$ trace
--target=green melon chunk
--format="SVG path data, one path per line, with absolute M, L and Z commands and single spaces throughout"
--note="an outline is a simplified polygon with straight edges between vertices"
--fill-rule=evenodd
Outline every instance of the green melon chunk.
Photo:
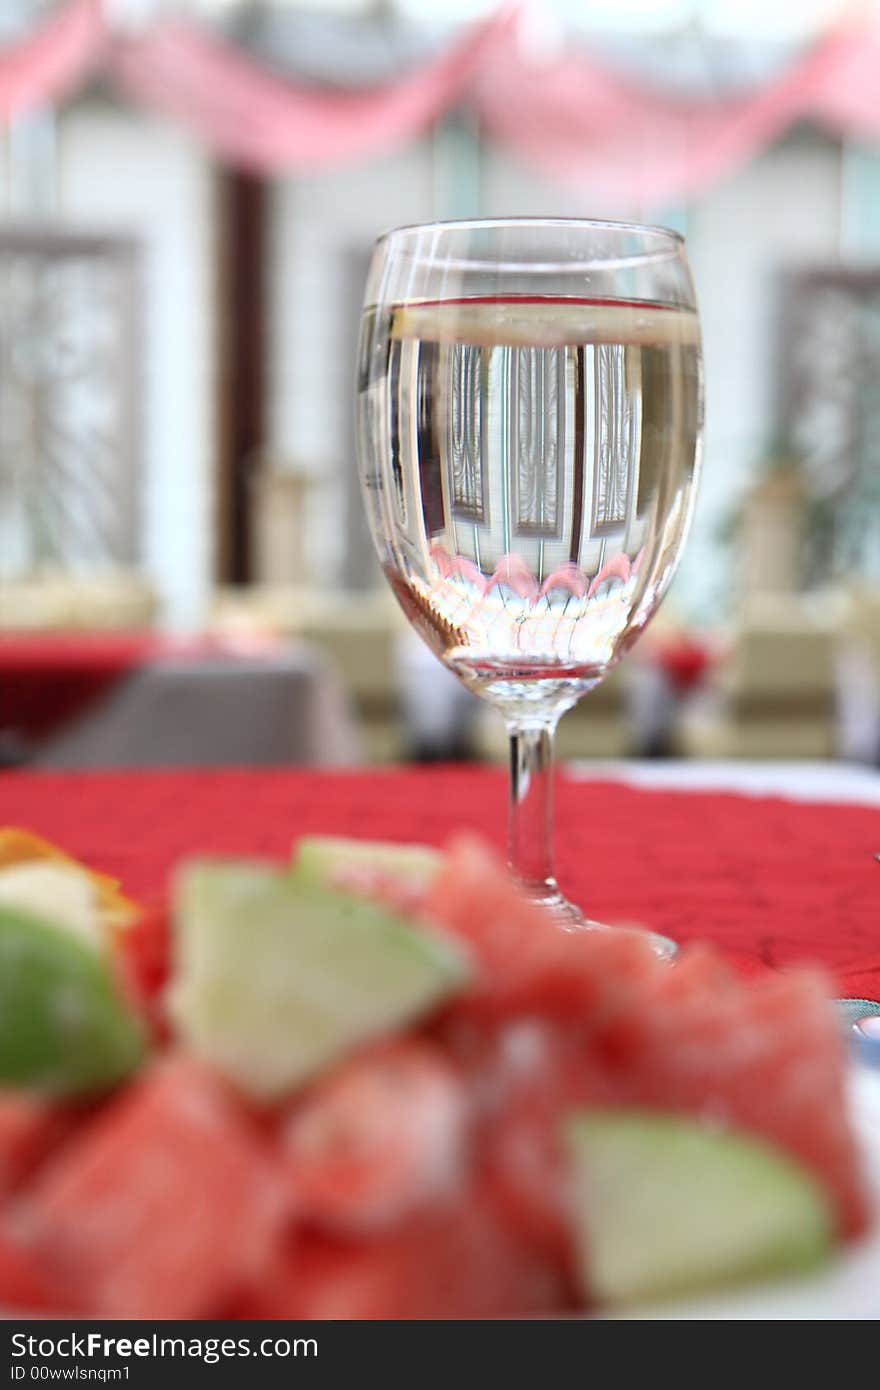
M 571 1117 L 565 1129 L 573 1169 L 572 1210 L 584 1293 L 613 1307 L 706 1292 L 755 1280 L 803 1271 L 821 1262 L 830 1249 L 833 1220 L 830 1203 L 819 1181 L 783 1152 L 756 1137 L 710 1126 L 694 1118 L 644 1111 L 590 1111 Z
M 464 956 L 450 941 L 415 928 L 383 908 L 315 881 L 286 874 L 267 866 L 238 862 L 193 861 L 178 878 L 175 897 L 175 978 L 170 1005 L 181 1037 L 252 1096 L 268 1100 L 286 1094 L 361 1042 L 403 1026 L 431 1011 L 442 999 L 460 989 L 468 974 Z
M 420 844 L 401 844 L 384 841 L 361 840 L 342 837 L 312 835 L 300 838 L 294 849 L 293 867 L 296 872 L 325 880 L 329 879 L 339 870 L 365 868 L 389 873 L 408 883 L 429 883 L 441 867 L 444 857 L 439 850 Z
M 145 1043 L 140 1025 L 124 1001 L 105 953 L 94 943 L 74 933 L 64 924 L 54 924 L 10 906 L 0 906 L 0 1085 L 19 1086 L 59 1095 L 100 1092 L 123 1079 L 137 1066 Z

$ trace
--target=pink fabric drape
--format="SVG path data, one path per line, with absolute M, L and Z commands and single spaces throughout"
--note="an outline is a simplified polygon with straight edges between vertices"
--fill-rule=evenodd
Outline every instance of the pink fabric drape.
M 818 74 L 812 88 L 804 94 L 804 114 L 840 133 L 853 135 L 866 141 L 880 141 L 880 27 L 871 29 L 853 30 L 837 45 L 835 61 Z
M 198 25 L 165 19 L 134 37 L 109 31 L 101 0 L 73 0 L 29 39 L 0 50 L 0 119 L 33 104 L 58 101 L 97 70 L 111 77 L 123 93 L 193 130 L 220 159 L 266 173 L 314 170 L 377 154 L 423 130 L 454 105 L 467 102 L 475 109 L 487 133 L 541 171 L 576 189 L 628 207 L 651 208 L 698 194 L 757 154 L 799 119 L 811 119 L 849 136 L 880 142 L 880 28 L 861 26 L 830 33 L 777 78 L 747 96 L 721 101 L 678 100 L 645 88 L 584 53 L 568 49 L 550 62 L 537 60 L 520 41 L 521 6 L 513 0 L 438 57 L 396 81 L 370 90 L 335 92 L 287 80 L 263 70 L 256 62 Z
M 110 60 L 113 77 L 127 95 L 189 126 L 204 138 L 215 152 L 233 163 L 263 171 L 320 169 L 390 148 L 432 124 L 461 97 L 495 47 L 507 49 L 515 17 L 507 6 L 438 58 L 390 85 L 364 91 L 335 92 L 298 86 L 261 70 L 253 61 L 193 25 L 168 21 L 135 42 L 115 46 Z
M 853 135 L 880 136 L 880 43 L 874 34 L 850 32 L 830 34 L 776 79 L 749 96 L 723 102 L 681 101 L 643 90 L 582 54 L 565 54 L 549 64 L 526 64 L 514 49 L 496 50 L 481 71 L 474 96 L 486 132 L 543 173 L 597 196 L 650 208 L 698 194 L 768 146 L 800 118 L 812 117 Z
M 0 121 L 32 106 L 57 103 L 77 87 L 97 67 L 107 38 L 100 0 L 70 0 L 69 4 L 54 15 L 31 36 L 15 44 L 0 48 Z
M 880 132 L 877 88 L 880 78 L 876 38 L 854 33 L 833 33 L 775 80 L 747 97 L 715 103 L 678 101 L 642 90 L 581 54 L 561 57 L 549 64 L 529 64 L 515 51 L 493 54 L 479 76 L 474 99 L 488 135 L 511 148 L 536 169 L 592 195 L 642 208 L 659 206 L 700 192 L 764 149 L 800 118 L 811 116 L 857 133 Z M 862 61 L 862 43 L 873 56 Z

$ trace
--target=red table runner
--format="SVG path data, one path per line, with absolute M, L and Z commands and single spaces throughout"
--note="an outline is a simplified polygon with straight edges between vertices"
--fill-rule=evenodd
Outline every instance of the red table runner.
M 557 801 L 558 876 L 563 889 L 591 915 L 609 922 L 642 922 L 683 942 L 701 937 L 716 941 L 732 959 L 751 968 L 806 960 L 822 962 L 833 972 L 838 993 L 880 999 L 880 863 L 880 811 L 851 805 L 820 805 L 735 795 L 641 790 L 614 783 L 581 782 L 560 777 Z M 504 837 L 506 781 L 496 769 L 457 767 L 358 772 L 260 771 L 121 773 L 8 773 L 0 776 L 0 822 L 27 826 L 57 840 L 96 866 L 119 875 L 134 896 L 161 892 L 173 863 L 188 852 L 207 851 L 286 856 L 299 833 L 318 832 L 429 841 L 440 844 L 457 828 L 477 829 L 501 847 Z
M 32 738 L 40 738 L 60 728 L 107 694 L 123 678 L 154 657 L 160 647 L 160 640 L 148 633 L 49 633 L 27 632 L 0 635 L 0 728 L 15 730 Z
M 171 637 L 146 631 L 119 631 L 47 632 L 14 632 L 0 634 L 0 729 L 10 729 L 36 740 L 52 734 L 102 700 L 121 680 L 152 661 L 167 657 L 197 657 L 225 647 L 208 637 Z

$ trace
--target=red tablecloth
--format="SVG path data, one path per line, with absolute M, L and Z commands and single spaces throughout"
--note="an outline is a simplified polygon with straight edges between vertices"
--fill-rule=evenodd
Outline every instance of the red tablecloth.
M 819 805 L 733 795 L 639 790 L 614 783 L 588 783 L 560 778 L 558 792 L 558 874 L 563 889 L 592 915 L 608 922 L 642 922 L 683 941 L 704 937 L 718 942 L 732 959 L 751 967 L 809 960 L 825 962 L 841 994 L 880 999 L 880 866 L 873 857 L 880 848 L 880 812 L 852 805 Z M 500 771 L 458 767 L 380 772 L 249 771 L 63 774 L 11 773 L 0 775 L 0 823 L 23 824 L 55 839 L 96 866 L 118 874 L 134 895 L 159 892 L 175 859 L 197 850 L 286 856 L 294 838 L 307 831 L 442 842 L 457 827 L 480 830 L 501 847 L 504 838 L 505 782 Z
M 118 681 L 163 651 L 166 646 L 162 639 L 144 632 L 74 633 L 28 633 L 5 633 L 0 638 L 0 727 L 38 738 L 52 732 L 81 713 L 108 693 Z
M 218 652 L 227 653 L 243 648 L 209 636 L 172 636 L 157 633 L 121 630 L 117 631 L 47 632 L 13 632 L 0 634 L 0 729 L 13 731 L 37 740 L 56 732 L 100 702 L 123 679 L 149 663 L 166 658 L 199 658 Z M 248 650 L 265 651 L 273 645 L 270 641 L 251 645 Z

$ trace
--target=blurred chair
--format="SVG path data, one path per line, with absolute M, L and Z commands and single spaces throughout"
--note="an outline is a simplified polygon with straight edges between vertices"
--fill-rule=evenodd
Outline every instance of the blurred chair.
M 693 702 L 682 717 L 679 736 L 683 754 L 711 758 L 824 758 L 837 754 L 836 709 L 836 655 L 840 616 L 839 606 L 817 594 L 779 597 L 764 596 L 747 602 L 733 625 L 727 656 L 705 696 Z
M 630 679 L 624 666 L 617 668 L 597 687 L 582 698 L 575 707 L 564 716 L 557 730 L 556 745 L 558 757 L 564 760 L 595 757 L 608 758 L 627 756 L 633 752 L 634 734 L 627 687 Z
M 399 758 L 405 750 L 406 740 L 401 716 L 396 650 L 397 636 L 403 619 L 393 599 L 381 592 L 375 595 L 345 595 L 336 603 L 328 603 L 303 613 L 302 637 L 323 654 L 343 682 L 352 702 L 365 757 L 370 761 L 383 762 Z
M 880 588 L 861 585 L 850 589 L 845 631 L 868 655 L 876 668 L 880 673 Z
M 308 505 L 309 495 L 314 487 L 314 477 L 302 468 L 286 467 L 266 456 L 252 475 L 251 535 L 250 540 L 256 582 L 261 585 L 305 585 L 308 579 L 307 556 Z
M 132 571 L 121 569 L 89 576 L 56 573 L 0 582 L 0 630 L 68 631 L 78 630 L 143 629 L 152 625 L 159 611 L 158 595 L 149 580 Z
M 326 591 L 306 586 L 257 585 L 246 589 L 221 589 L 216 593 L 210 613 L 209 628 L 226 636 L 260 631 L 301 639 L 324 656 L 342 681 L 352 704 L 364 755 L 369 761 L 388 762 L 403 755 L 407 743 L 401 714 L 396 652 L 397 636 L 406 623 L 391 594 L 383 589 L 358 593 Z
M 625 667 L 618 667 L 598 686 L 582 698 L 575 707 L 563 716 L 557 730 L 555 743 L 556 755 L 560 761 L 572 761 L 587 758 L 616 758 L 632 755 L 635 750 L 635 732 L 630 706 L 628 686 L 629 678 Z M 499 760 L 507 756 L 507 738 L 503 721 L 497 712 L 482 703 L 477 718 L 477 751 L 484 756 Z
M 807 497 L 806 482 L 801 469 L 783 460 L 776 460 L 773 469 L 750 488 L 744 499 L 739 524 L 740 580 L 747 595 L 757 602 L 765 595 L 795 594 L 803 588 L 806 551 Z
M 848 607 L 842 629 L 838 668 L 842 752 L 846 757 L 876 764 L 880 763 L 880 589 L 862 584 L 851 586 L 848 593 Z

